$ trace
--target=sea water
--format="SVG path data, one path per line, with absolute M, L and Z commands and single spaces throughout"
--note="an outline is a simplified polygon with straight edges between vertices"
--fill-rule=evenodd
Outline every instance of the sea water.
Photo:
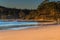
M 24 22 L 12 21 L 6 21 L 8 22 L 0 20 L 0 30 L 19 30 L 28 28 L 37 27 L 35 26 L 39 23 L 35 22 Z

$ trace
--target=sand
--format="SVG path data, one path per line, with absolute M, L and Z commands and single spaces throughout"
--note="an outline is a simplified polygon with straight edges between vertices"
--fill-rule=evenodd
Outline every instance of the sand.
M 54 26 L 56 25 L 52 26 L 47 26 L 35 28 L 33 28 L 22 30 L 14 30 L 4 31 L 0 31 L 0 40 L 60 40 L 60 26 L 58 25 Z

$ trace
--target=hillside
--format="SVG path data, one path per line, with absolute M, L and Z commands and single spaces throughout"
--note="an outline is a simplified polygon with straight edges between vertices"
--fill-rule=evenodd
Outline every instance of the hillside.
M 32 10 L 28 9 L 20 9 L 12 8 L 8 8 L 1 6 L 0 7 L 0 19 L 15 19 L 28 20 L 53 20 L 57 21 L 60 20 L 60 2 L 59 1 L 57 2 L 44 2 L 46 3 L 43 2 L 38 6 L 36 10 L 30 9 Z

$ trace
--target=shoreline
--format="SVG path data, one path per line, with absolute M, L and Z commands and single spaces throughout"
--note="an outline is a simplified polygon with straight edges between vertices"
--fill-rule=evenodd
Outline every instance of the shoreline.
M 15 32 L 16 30 L 27 30 L 27 29 L 34 29 L 34 28 L 43 28 L 43 27 L 60 26 L 60 25 L 56 25 L 56 24 L 47 24 L 47 25 L 42 24 L 42 25 L 39 25 L 40 24 L 32 26 L 30 25 L 30 26 L 26 26 L 26 27 L 15 27 L 14 28 L 12 27 L 12 28 L 2 29 L 0 31 L 5 30 L 8 31 L 8 30 L 12 30 L 12 31 L 14 30 Z M 30 27 L 31 26 L 31 27 Z M 14 29 L 15 28 L 15 29 Z
M 15 30 L 6 30 L 8 29 L 4 30 L 0 30 L 1 31 L 18 31 L 25 30 L 36 29 L 48 28 L 51 28 L 52 26 L 55 27 L 59 27 L 60 25 L 37 25 L 39 26 L 35 25 L 37 26 L 27 28 Z
M 0 40 L 60 40 L 60 25 L 52 25 L 54 26 L 50 25 L 52 26 L 44 26 L 40 27 L 32 28 L 21 30 L 14 30 L 2 31 L 0 33 Z

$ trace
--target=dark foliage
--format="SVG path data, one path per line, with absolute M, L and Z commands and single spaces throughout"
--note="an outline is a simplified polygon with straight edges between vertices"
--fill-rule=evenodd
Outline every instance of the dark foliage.
M 29 9 L 20 9 L 12 8 L 8 8 L 1 6 L 0 7 L 0 19 L 16 19 L 29 20 L 41 20 L 39 19 L 48 20 L 56 20 L 56 22 L 59 18 L 60 20 L 60 2 L 59 1 L 57 2 L 50 2 L 47 0 L 43 2 L 38 6 L 39 7 L 35 10 L 30 9 L 32 10 Z

